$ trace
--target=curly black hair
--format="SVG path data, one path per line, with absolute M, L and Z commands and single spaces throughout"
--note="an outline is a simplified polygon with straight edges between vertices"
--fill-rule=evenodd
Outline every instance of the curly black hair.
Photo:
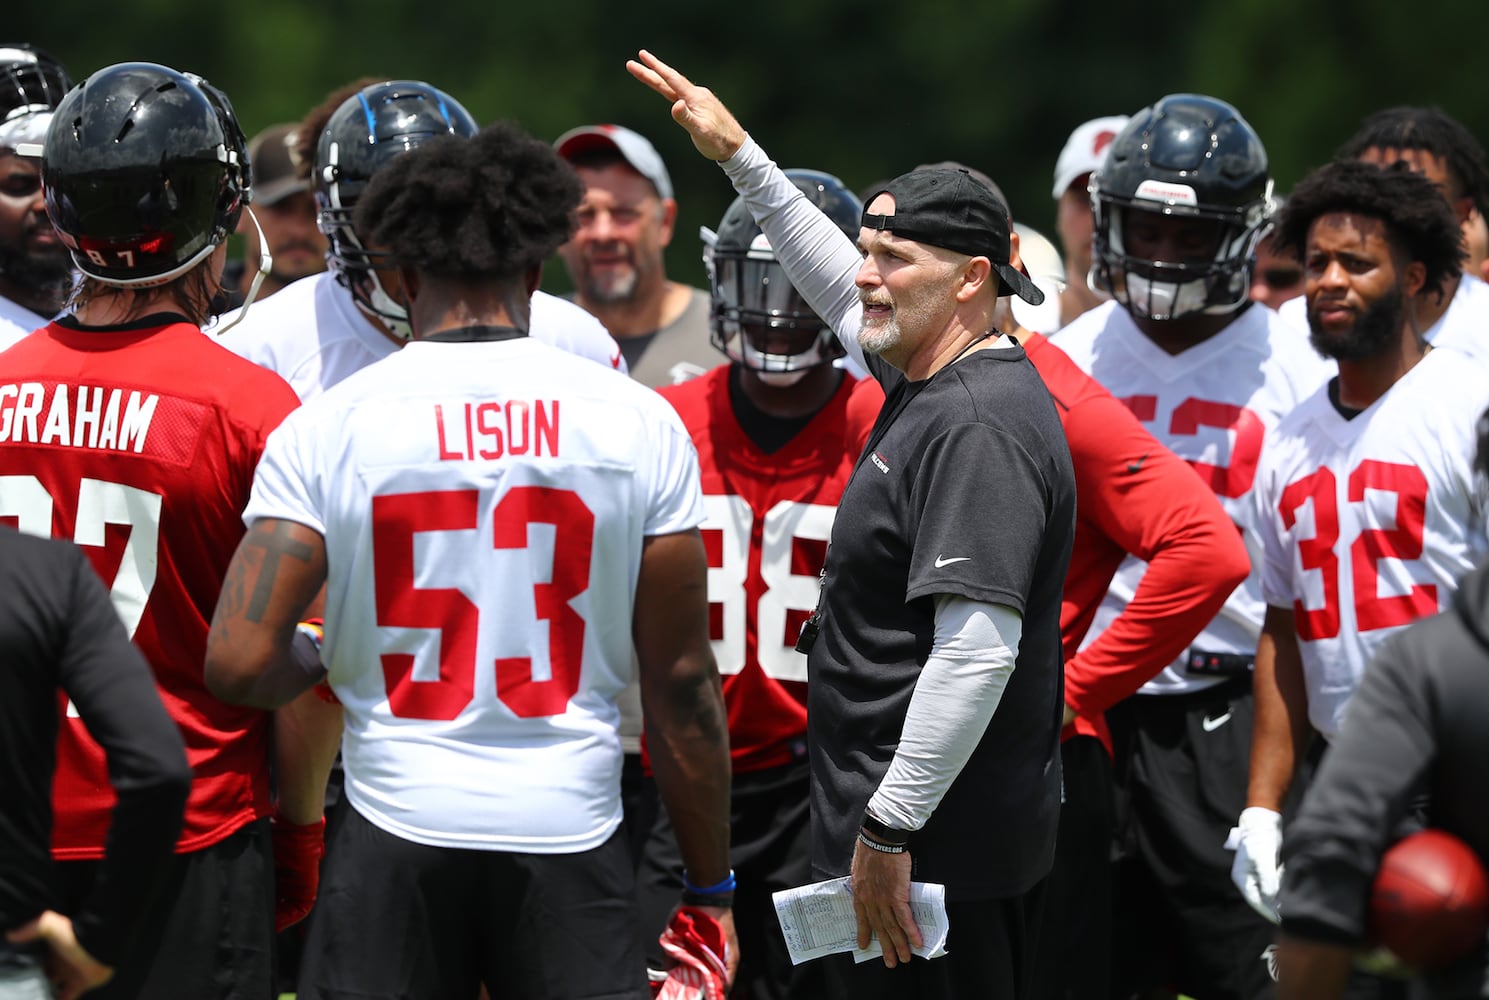
M 1459 186 L 1458 196 L 1467 196 L 1482 216 L 1489 218 L 1489 160 L 1482 145 L 1462 124 L 1435 106 L 1398 106 L 1376 112 L 1364 119 L 1359 130 L 1339 149 L 1338 158 L 1358 159 L 1368 149 L 1418 150 L 1430 153 L 1443 160 L 1450 174 Z
M 1306 243 L 1310 227 L 1317 218 L 1330 213 L 1350 213 L 1379 219 L 1385 223 L 1390 240 L 1411 260 L 1422 262 L 1427 270 L 1424 288 L 1442 292 L 1445 283 L 1459 272 L 1465 255 L 1460 227 L 1448 203 L 1433 183 L 1400 162 L 1386 168 L 1347 158 L 1326 164 L 1305 177 L 1289 195 L 1273 236 L 1273 247 L 1306 258 Z
M 575 172 L 548 144 L 533 138 L 515 124 L 502 122 L 486 127 L 472 137 L 438 136 L 399 156 L 375 174 L 356 206 L 353 223 L 371 245 L 387 250 L 399 264 L 434 275 L 464 278 L 512 279 L 547 259 L 576 229 L 576 211 L 585 189 Z

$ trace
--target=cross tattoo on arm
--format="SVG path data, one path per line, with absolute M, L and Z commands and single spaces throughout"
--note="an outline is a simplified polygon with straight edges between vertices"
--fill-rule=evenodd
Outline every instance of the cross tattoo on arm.
M 250 622 L 261 623 L 266 612 L 278 573 L 281 559 L 287 556 L 308 563 L 313 555 L 309 545 L 291 540 L 289 536 L 292 527 L 289 522 L 274 520 L 272 529 L 266 527 L 264 522 L 257 522 L 244 543 L 264 549 L 263 564 L 256 580 L 245 616 Z

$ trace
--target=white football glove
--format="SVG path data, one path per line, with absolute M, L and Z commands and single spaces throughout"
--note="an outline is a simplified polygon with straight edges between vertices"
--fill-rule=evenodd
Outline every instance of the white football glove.
M 1274 924 L 1281 922 L 1277 906 L 1282 869 L 1279 859 L 1281 840 L 1281 817 L 1278 812 L 1262 807 L 1247 807 L 1240 814 L 1237 826 L 1231 830 L 1226 846 L 1235 851 L 1231 874 L 1232 880 L 1251 907 Z

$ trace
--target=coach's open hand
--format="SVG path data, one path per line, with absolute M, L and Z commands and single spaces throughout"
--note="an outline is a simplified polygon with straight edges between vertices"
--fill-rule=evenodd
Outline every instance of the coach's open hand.
M 672 102 L 671 116 L 687 130 L 701 154 L 712 161 L 727 161 L 742 145 L 746 136 L 746 131 L 716 96 L 707 88 L 697 86 L 680 73 L 645 50 L 640 50 L 637 60 L 628 60 L 625 67 L 636 78 Z
M 910 907 L 911 853 L 889 854 L 876 851 L 859 842 L 855 846 L 850 879 L 857 925 L 857 941 L 859 949 L 868 947 L 871 935 L 877 933 L 886 966 L 891 968 L 910 961 L 913 948 L 922 947 L 923 940 Z

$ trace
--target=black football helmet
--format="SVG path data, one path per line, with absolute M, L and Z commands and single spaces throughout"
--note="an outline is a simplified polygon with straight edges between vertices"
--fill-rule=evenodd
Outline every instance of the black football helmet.
M 1257 134 L 1232 106 L 1212 97 L 1184 94 L 1167 96 L 1135 115 L 1110 145 L 1103 165 L 1093 173 L 1089 186 L 1094 210 L 1093 287 L 1108 291 L 1136 317 L 1169 320 L 1196 313 L 1227 314 L 1247 303 L 1255 246 L 1268 229 L 1275 211 L 1267 154 Z M 1136 257 L 1124 245 L 1124 220 L 1133 211 L 1202 219 L 1215 225 L 1214 255 L 1208 260 L 1155 261 Z
M 763 373 L 795 372 L 832 361 L 845 353 L 834 333 L 792 286 L 761 229 L 740 197 L 724 213 L 716 233 L 703 229 L 704 257 L 711 292 L 710 342 L 734 362 Z M 859 231 L 863 204 L 836 176 L 812 170 L 793 169 L 785 172 L 808 199 L 856 241 Z
M 24 43 L 0 43 L 0 122 L 38 112 L 53 110 L 72 86 L 72 82 L 62 65 L 46 52 Z
M 439 134 L 473 136 L 479 129 L 469 112 L 449 95 L 422 81 L 391 81 L 368 86 L 342 104 L 331 116 L 319 139 L 313 171 L 320 230 L 329 238 L 329 265 L 337 280 L 349 289 L 360 306 L 382 320 L 395 333 L 406 338 L 412 334 L 405 309 L 386 294 L 375 270 L 386 263 L 385 254 L 366 249 L 353 228 L 352 215 L 356 203 L 377 170 L 396 156 Z
M 123 63 L 97 71 L 71 90 L 57 107 L 46 137 L 41 173 L 48 215 L 81 272 L 111 285 L 144 288 L 169 282 L 200 263 L 235 230 L 250 190 L 246 142 L 226 96 L 200 78 L 152 63 Z

